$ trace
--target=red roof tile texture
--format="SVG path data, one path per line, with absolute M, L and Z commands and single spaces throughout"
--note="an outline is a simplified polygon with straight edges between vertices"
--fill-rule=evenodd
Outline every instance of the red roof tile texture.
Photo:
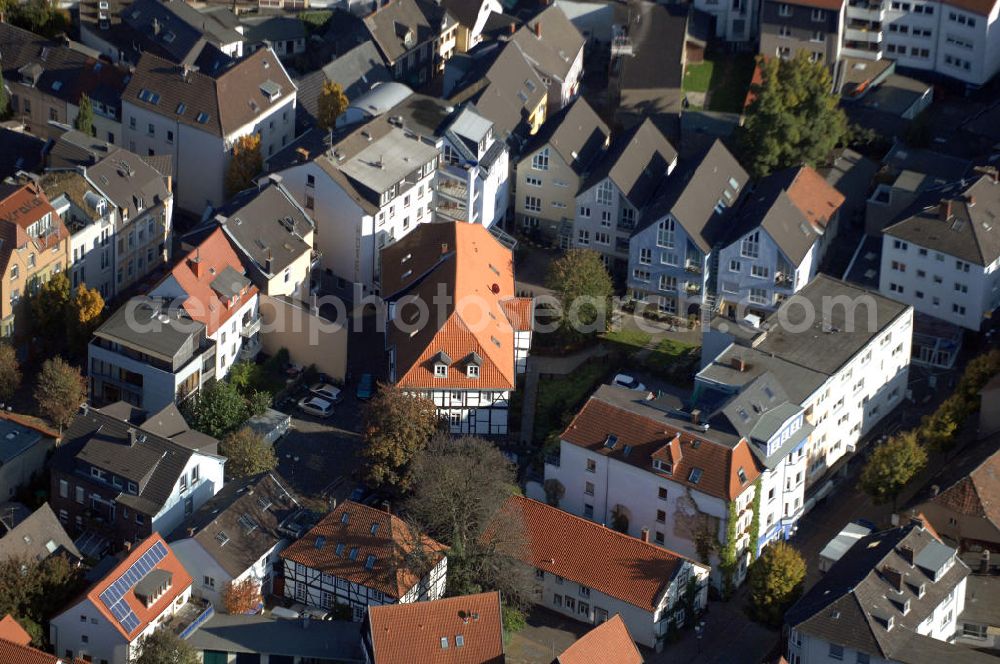
M 686 432 L 681 432 L 667 424 L 620 408 L 595 397 L 591 397 L 561 435 L 562 440 L 603 456 L 610 456 L 700 492 L 727 500 L 733 500 L 753 484 L 760 475 L 754 456 L 745 440 L 731 448 Z M 652 465 L 653 458 L 674 463 L 671 473 L 656 470 Z M 619 444 L 612 450 L 604 446 L 610 432 L 617 436 Z M 692 468 L 702 469 L 697 484 L 689 480 Z M 627 456 L 623 451 L 625 446 L 632 448 Z M 742 467 L 745 480 L 740 480 L 739 471 Z
M 933 499 L 937 503 L 956 512 L 973 517 L 984 518 L 1000 528 L 1000 450 L 988 458 L 967 476 L 957 482 Z
M 11 642 L 24 646 L 29 645 L 31 641 L 31 637 L 11 615 L 7 614 L 0 622 L 0 640 Z
M 825 229 L 829 221 L 846 199 L 839 191 L 834 188 L 817 172 L 811 167 L 807 165 L 800 168 L 787 192 L 794 205 L 804 214 L 811 225 L 819 230 Z
M 445 555 L 446 546 L 425 536 L 420 544 L 415 541 L 416 535 L 403 520 L 387 512 L 346 500 L 306 534 L 283 551 L 281 557 L 315 570 L 377 590 L 395 599 L 403 597 L 429 570 L 413 570 L 399 563 L 402 557 L 422 547 L 429 563 L 436 565 Z M 367 563 L 369 555 L 375 557 L 369 569 Z
M 511 523 L 523 527 L 524 543 L 510 543 L 513 548 L 509 551 L 530 566 L 564 578 L 633 605 L 647 611 L 655 610 L 667 585 L 687 559 L 677 554 L 542 503 L 520 496 L 511 496 L 489 524 L 484 536 L 489 540 Z M 498 548 L 507 547 L 508 543 L 497 541 Z
M 557 659 L 557 664 L 643 664 L 643 658 L 631 637 L 619 613 L 612 618 L 591 630 L 563 652 Z
M 505 661 L 499 592 L 489 592 L 424 602 L 369 607 L 370 631 L 375 664 L 501 664 Z
M 191 577 L 160 535 L 154 532 L 151 536 L 134 547 L 128 556 L 100 581 L 91 587 L 87 594 L 87 598 L 109 623 L 130 641 L 143 631 L 149 624 L 157 619 L 192 583 Z M 170 587 L 148 608 L 136 596 L 134 592 L 125 592 L 124 599 L 140 621 L 138 625 L 132 632 L 126 632 L 119 622 L 100 598 L 101 593 L 114 583 L 157 542 L 162 542 L 167 549 L 167 555 L 157 563 L 154 569 L 165 571 L 172 575 Z
M 0 664 L 84 664 L 84 660 L 76 660 L 70 661 L 28 646 L 0 639 Z

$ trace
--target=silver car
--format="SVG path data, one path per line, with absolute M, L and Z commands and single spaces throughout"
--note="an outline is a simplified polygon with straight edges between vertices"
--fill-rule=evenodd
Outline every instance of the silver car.
M 333 385 L 326 383 L 316 383 L 309 388 L 312 395 L 334 404 L 338 403 L 342 398 L 342 393 L 341 389 Z
M 302 398 L 298 403 L 298 408 L 305 413 L 320 418 L 328 418 L 334 413 L 333 403 L 319 397 L 313 396 Z

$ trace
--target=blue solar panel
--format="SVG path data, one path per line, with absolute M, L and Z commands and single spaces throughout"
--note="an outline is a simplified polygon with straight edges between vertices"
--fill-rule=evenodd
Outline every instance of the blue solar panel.
M 128 634 L 134 631 L 141 623 L 125 600 L 125 595 L 161 561 L 167 554 L 166 546 L 161 542 L 157 542 L 99 596 L 101 600 Z

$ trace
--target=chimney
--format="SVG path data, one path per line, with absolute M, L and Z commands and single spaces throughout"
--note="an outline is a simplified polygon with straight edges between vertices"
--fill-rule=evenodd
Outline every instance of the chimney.
M 187 533 L 189 538 L 193 537 L 196 533 L 196 528 L 192 527 L 187 528 Z
M 975 197 L 972 195 L 967 195 L 966 199 L 967 205 L 972 208 L 975 204 Z
M 691 418 L 691 423 L 695 425 L 699 425 L 701 416 L 701 410 L 696 408 L 697 409 L 692 409 L 690 416 Z
M 641 540 L 646 543 L 649 543 L 650 539 L 650 532 L 649 528 L 645 527 L 641 529 Z
M 914 552 L 912 548 L 908 545 L 901 545 L 897 553 L 902 558 L 911 566 L 914 564 Z
M 535 20 L 537 21 L 536 22 L 534 26 L 534 29 L 536 37 L 540 39 L 542 36 L 542 27 L 540 21 Z
M 154 18 L 152 24 L 152 30 L 154 35 L 159 35 L 160 31 L 160 24 L 157 18 Z
M 516 30 L 516 23 L 512 21 L 509 26 L 509 34 L 511 35 L 515 34 Z
M 731 360 L 731 367 L 737 371 L 742 372 L 746 371 L 746 364 L 745 360 L 741 357 L 732 357 Z
M 308 149 L 304 147 L 300 147 L 296 149 L 296 153 L 298 154 L 302 161 L 306 161 L 309 159 L 310 153 Z
M 950 200 L 942 200 L 940 204 L 939 209 L 940 217 L 941 221 L 948 221 L 951 217 L 952 204 Z
M 124 548 L 125 552 L 127 552 L 131 551 L 132 546 L 132 542 L 126 540 L 124 543 Z
M 981 555 L 980 561 L 979 574 L 989 574 L 991 553 L 990 553 L 989 549 L 984 549 Z
M 269 247 L 268 249 L 265 261 L 265 271 L 268 275 L 272 273 L 272 253 Z
M 899 571 L 889 565 L 883 567 L 882 574 L 890 585 L 897 591 L 902 592 L 903 588 L 903 574 Z
M 447 253 L 448 253 L 448 244 L 446 243 L 441 243 L 441 254 L 443 255 Z

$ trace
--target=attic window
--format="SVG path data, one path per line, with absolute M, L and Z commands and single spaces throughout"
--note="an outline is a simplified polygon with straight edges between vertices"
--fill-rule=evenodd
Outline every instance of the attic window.
M 479 378 L 480 370 L 479 366 L 471 364 L 467 368 L 467 377 L 472 378 Z
M 281 86 L 270 80 L 268 80 L 261 84 L 259 89 L 262 94 L 267 100 L 272 102 L 280 96 L 281 92 Z
M 737 471 L 738 478 L 742 486 L 747 483 L 747 477 L 743 467 L 741 465 Z
M 182 102 L 180 103 L 179 103 L 176 109 L 176 114 L 181 115 L 183 115 L 186 110 L 186 105 Z
M 346 525 L 349 521 L 349 513 L 345 511 L 342 515 L 341 519 L 341 523 Z
M 358 547 L 352 547 L 350 550 L 348 558 L 352 561 L 356 560 L 358 555 Z
M 448 366 L 442 363 L 438 363 L 434 365 L 434 374 L 435 378 L 443 378 L 447 377 L 448 373 Z
M 322 550 L 324 547 L 327 539 L 323 536 L 317 536 L 314 545 L 317 550 Z
M 57 80 L 52 83 L 52 87 L 51 85 L 53 91 L 58 91 L 62 88 L 62 84 L 63 85 L 61 80 Z
M 345 548 L 345 544 L 343 543 L 338 543 L 335 548 L 335 552 L 338 557 L 342 557 Z
M 462 635 L 456 635 L 455 638 L 455 643 L 456 647 L 463 647 L 464 645 L 464 636 Z
M 653 461 L 653 465 L 654 469 L 661 471 L 667 474 L 672 474 L 672 463 L 662 461 L 657 459 Z
M 374 566 L 376 559 L 374 555 L 369 554 L 366 558 L 365 565 L 365 570 L 372 570 Z
M 207 113 L 201 112 L 196 116 L 196 122 L 203 124 L 207 123 L 209 117 Z
M 219 542 L 220 546 L 223 546 L 229 542 L 229 538 L 224 531 L 220 531 L 216 534 L 215 539 Z
M 618 437 L 613 434 L 608 434 L 605 441 L 604 446 L 605 448 L 613 450 L 617 445 L 618 441 Z
M 370 532 L 371 535 L 376 535 L 379 528 L 379 523 L 376 522 L 371 525 Z
M 698 484 L 702 475 L 702 470 L 699 468 L 692 468 L 689 475 L 688 480 L 690 482 L 693 484 Z
M 449 647 L 449 641 L 448 637 L 441 637 L 441 648 L 444 649 L 448 649 Z

